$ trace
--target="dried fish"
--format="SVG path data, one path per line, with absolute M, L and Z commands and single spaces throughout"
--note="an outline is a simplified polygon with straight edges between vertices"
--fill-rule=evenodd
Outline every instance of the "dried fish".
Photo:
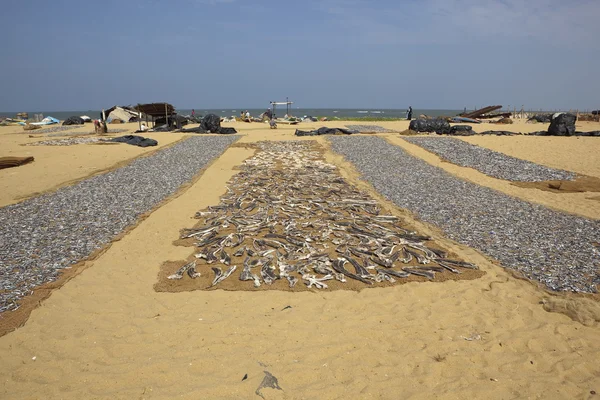
M 426 264 L 430 263 L 430 260 L 424 256 L 420 254 L 415 252 L 408 249 L 405 249 L 407 253 L 411 255 L 416 259 L 418 263 L 422 264 Z
M 438 258 L 434 261 L 441 262 L 442 262 L 447 265 L 452 265 L 465 268 L 472 269 L 478 269 L 478 267 L 474 264 L 462 261 L 443 258 Z
M 196 264 L 195 260 L 183 266 L 175 273 L 167 277 L 167 279 L 174 280 L 178 280 L 182 279 L 184 274 L 189 268 L 194 268 L 195 270 Z
M 269 285 L 270 285 L 276 280 L 280 278 L 274 273 L 274 268 L 272 267 L 270 262 L 266 262 L 262 267 L 260 272 L 264 282 Z
M 188 268 L 186 272 L 187 272 L 188 276 L 193 279 L 197 278 L 201 276 L 200 272 L 197 272 L 196 269 L 196 265 L 194 261 L 194 264 Z
M 314 275 L 307 274 L 303 274 L 301 278 L 307 282 L 306 284 L 308 288 L 312 288 L 312 286 L 314 286 L 319 289 L 327 289 L 328 285 L 323 282 L 329 280 L 333 279 L 333 276 L 329 275 L 323 276 L 325 277 L 318 278 Z
M 192 236 L 202 249 L 195 256 L 208 264 L 220 262 L 225 265 L 232 263 L 232 257 L 246 257 L 239 277 L 241 281 L 252 281 L 257 288 L 262 282 L 273 284 L 284 277 L 292 288 L 300 276 L 311 287 L 326 288 L 326 280 L 335 279 L 343 283 L 348 278 L 370 285 L 376 282 L 392 282 L 409 276 L 410 272 L 393 270 L 395 262 L 407 264 L 414 258 L 432 268 L 410 268 L 416 274 L 432 278 L 436 272 L 460 268 L 451 262 L 441 265 L 436 261 L 446 253 L 429 247 L 426 243 L 430 238 L 401 225 L 400 218 L 382 213 L 380 205 L 369 195 L 353 187 L 339 175 L 338 169 L 324 161 L 312 142 L 260 142 L 256 145 L 259 149 L 253 157 L 245 161 L 240 172 L 228 182 L 226 194 L 221 197 L 221 203 L 198 213 L 199 227 L 183 231 L 182 236 Z M 330 259 L 330 249 L 335 249 L 340 258 Z M 352 264 L 354 273 L 345 268 L 347 263 Z M 215 277 L 221 270 L 215 266 Z M 378 274 L 372 274 L 369 270 L 376 270 Z
M 246 249 L 246 248 L 247 247 L 243 246 L 237 249 L 233 254 L 234 257 L 239 257 L 243 256 Z
M 297 277 L 288 275 L 286 278 L 287 279 L 289 283 L 289 287 L 292 288 L 295 286 L 298 281 L 298 279 Z
M 407 267 L 403 268 L 403 272 L 404 271 L 414 275 L 421 276 L 425 277 L 431 280 L 435 279 L 435 272 L 422 270 L 415 269 L 411 268 L 406 268 Z
M 393 276 L 399 278 L 406 278 L 410 275 L 411 274 L 405 271 L 396 271 L 392 269 L 376 269 L 377 272 L 380 273 Z
M 231 261 L 231 259 L 230 257 L 224 249 L 225 248 L 221 248 L 219 257 L 219 261 L 224 264 L 226 265 L 230 265 Z
M 212 267 L 213 272 L 215 273 L 215 277 L 211 285 L 212 286 L 214 286 L 221 282 L 227 278 L 236 270 L 237 266 L 233 265 L 224 273 L 222 271 L 220 267 Z
M 360 276 L 351 273 L 345 269 L 344 265 L 347 261 L 343 258 L 336 258 L 338 259 L 334 260 L 332 266 L 335 271 L 344 275 L 350 278 L 361 281 L 362 282 L 367 284 L 372 285 L 372 282 Z

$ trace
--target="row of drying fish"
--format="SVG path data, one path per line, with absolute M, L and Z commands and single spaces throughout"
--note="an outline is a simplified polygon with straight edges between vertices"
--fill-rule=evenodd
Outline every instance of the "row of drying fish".
M 219 204 L 197 213 L 196 217 L 203 220 L 201 226 L 183 231 L 181 238 L 192 242 L 200 249 L 196 254 L 196 260 L 186 264 L 167 278 L 173 280 L 183 279 L 186 274 L 191 280 L 200 276 L 199 263 L 210 265 L 222 264 L 226 269 L 219 266 L 211 266 L 214 273 L 213 287 L 229 277 L 238 269 L 232 260 L 237 257 L 243 265 L 239 277 L 240 281 L 251 281 L 255 287 L 285 278 L 291 288 L 295 286 L 299 276 L 308 287 L 328 288 L 326 281 L 352 279 L 368 285 L 386 281 L 392 283 L 412 275 L 433 279 L 436 273 L 461 273 L 461 269 L 478 269 L 474 264 L 447 258 L 446 251 L 424 244 L 431 238 L 402 227 L 399 217 L 381 214 L 381 207 L 368 194 L 358 190 L 341 177 L 335 166 L 324 162 L 315 142 L 300 141 L 296 142 L 261 142 L 257 144 L 259 151 L 242 165 L 242 171 L 232 178 Z

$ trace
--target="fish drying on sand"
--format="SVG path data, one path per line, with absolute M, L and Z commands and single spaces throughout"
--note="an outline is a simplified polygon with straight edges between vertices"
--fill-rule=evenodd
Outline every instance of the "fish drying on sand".
M 240 171 L 227 183 L 226 194 L 222 196 L 219 203 L 197 213 L 196 218 L 200 220 L 196 228 L 182 230 L 181 239 L 198 248 L 195 258 L 206 268 L 212 264 L 215 277 L 212 286 L 216 286 L 236 270 L 230 264 L 243 263 L 239 277 L 240 282 L 252 282 L 255 288 L 263 284 L 293 287 L 301 280 L 308 288 L 328 289 L 330 285 L 324 282 L 334 280 L 337 288 L 351 280 L 370 286 L 378 284 L 392 284 L 413 277 L 435 279 L 435 273 L 455 276 L 463 269 L 478 268 L 472 264 L 447 258 L 447 252 L 430 244 L 431 238 L 402 225 L 402 219 L 384 211 L 378 201 L 345 180 L 334 165 L 325 162 L 321 150 L 315 142 L 301 141 L 297 142 L 258 142 L 256 154 L 244 162 Z M 181 279 L 184 275 L 178 271 L 172 279 Z M 226 273 L 222 273 L 223 266 L 229 267 Z

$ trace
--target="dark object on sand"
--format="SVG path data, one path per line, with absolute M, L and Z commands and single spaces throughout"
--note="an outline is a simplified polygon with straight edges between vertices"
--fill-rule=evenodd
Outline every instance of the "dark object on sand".
M 450 132 L 451 135 L 466 136 L 470 136 L 475 134 L 475 132 L 473 131 L 471 126 L 467 125 L 456 125 L 451 127 Z
M 219 131 L 220 134 L 234 134 L 238 132 L 232 127 L 221 127 Z
M 242 381 L 246 380 L 248 378 L 248 374 L 245 374 L 242 379 Z
M 409 129 L 418 132 L 434 132 L 440 134 L 447 134 L 451 132 L 451 127 L 449 123 L 444 119 L 440 118 L 434 119 L 417 119 L 410 122 Z
M 316 130 L 308 131 L 296 130 L 295 135 L 298 136 L 307 136 L 330 135 L 334 135 L 343 134 L 348 135 L 353 134 L 358 132 L 341 128 L 332 128 L 322 127 Z
M 117 142 L 124 143 L 141 147 L 157 146 L 158 142 L 156 140 L 135 135 L 126 135 L 120 137 L 114 138 L 109 141 L 113 142 Z
M 230 134 L 234 134 L 238 132 L 234 128 L 230 127 L 221 127 L 220 122 L 220 117 L 214 114 L 207 114 L 202 120 L 199 126 L 195 128 L 185 129 L 181 129 L 180 132 L 191 133 L 207 133 Z
M 83 125 L 85 121 L 81 118 L 77 116 L 71 116 L 64 121 L 62 125 Z
M 542 123 L 547 123 L 551 122 L 552 118 L 552 114 L 537 114 L 539 115 L 535 115 L 529 118 L 528 121 L 536 121 Z
M 456 116 L 458 117 L 451 117 L 449 121 L 447 122 L 460 123 L 469 123 L 480 124 L 481 122 L 480 120 L 464 117 Z
M 189 133 L 208 133 L 229 134 L 233 134 L 237 133 L 236 129 L 232 127 L 220 127 L 220 118 L 213 114 L 209 114 L 204 117 L 201 123 L 198 127 L 194 128 L 185 129 L 181 129 L 180 132 Z
M 188 118 L 177 114 L 172 114 L 168 118 L 164 116 L 160 117 L 155 120 L 155 125 L 167 125 L 175 129 L 181 129 L 181 127 L 186 125 L 189 123 Z
M 508 131 L 502 131 L 488 130 L 490 131 L 486 131 L 479 133 L 482 135 L 489 135 L 506 136 L 510 136 L 514 135 L 519 134 L 521 133 L 517 133 Z
M 584 132 L 576 131 L 574 135 L 575 136 L 587 136 L 600 137 L 600 131 L 594 131 Z
M 207 114 L 202 120 L 200 127 L 211 133 L 220 133 L 220 117 L 214 114 Z
M 2 169 L 20 166 L 34 161 L 34 157 L 30 156 L 28 157 L 0 157 L 0 169 Z
M 153 127 L 155 128 L 150 129 L 151 132 L 170 132 L 172 129 L 169 125 L 165 124 L 158 126 Z
M 179 132 L 188 133 L 201 133 L 199 134 L 206 133 L 210 133 L 200 125 L 200 126 L 193 128 L 183 129 L 179 130 Z
M 495 122 L 497 124 L 513 124 L 513 120 L 511 118 L 507 117 L 504 117 Z
M 548 136 L 573 136 L 575 133 L 575 127 L 576 115 L 568 113 L 562 113 L 555 116 L 552 120 L 550 125 L 548 129 Z
M 265 376 L 263 380 L 256 390 L 255 393 L 264 399 L 264 397 L 262 393 L 261 394 L 261 389 L 266 388 L 271 388 L 279 390 L 284 390 L 279 386 L 277 378 L 274 376 L 269 372 L 265 370 L 265 372 L 264 370 Z

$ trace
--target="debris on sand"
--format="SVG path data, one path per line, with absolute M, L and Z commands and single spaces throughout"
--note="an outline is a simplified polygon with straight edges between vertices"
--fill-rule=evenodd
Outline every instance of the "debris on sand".
M 265 370 L 264 373 L 265 373 L 265 377 L 263 379 L 261 383 L 256 390 L 255 393 L 262 398 L 265 399 L 265 398 L 261 391 L 264 388 L 270 388 L 278 390 L 284 390 L 279 386 L 278 381 L 278 379 L 269 372 Z

